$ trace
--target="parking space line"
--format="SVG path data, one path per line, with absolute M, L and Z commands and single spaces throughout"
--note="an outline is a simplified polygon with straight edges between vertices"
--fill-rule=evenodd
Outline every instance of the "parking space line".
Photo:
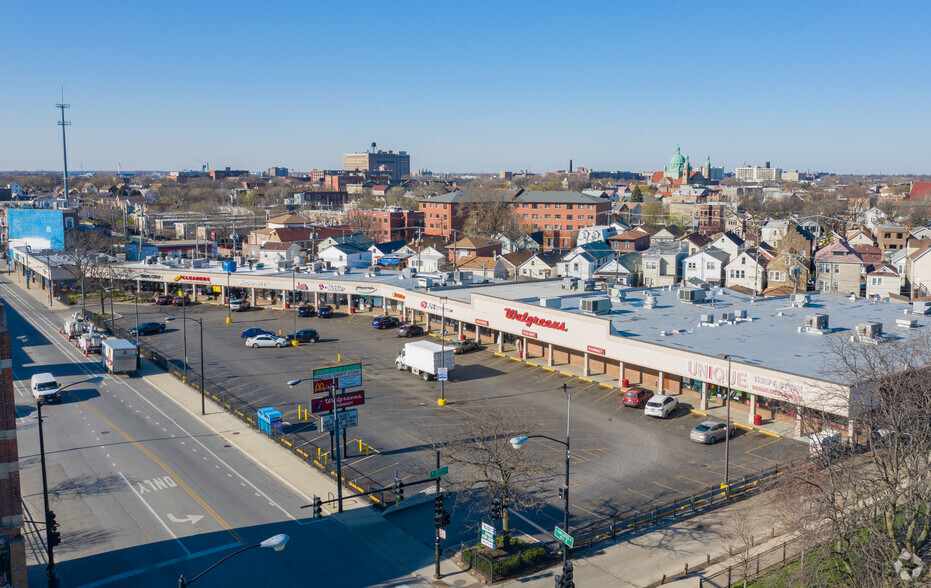
M 572 503 L 572 507 L 578 510 L 580 510 L 591 515 L 596 517 L 602 520 L 606 520 L 610 517 L 606 517 L 586 509 L 578 505 Z
M 630 488 L 627 488 L 627 490 L 633 493 L 646 498 L 650 500 L 655 500 L 655 498 L 651 496 L 642 493 L 634 490 Z
M 655 481 L 652 481 L 653 484 L 657 485 L 681 494 L 686 494 L 686 493 L 680 490 L 666 485 Z
M 596 403 L 614 394 L 614 390 L 612 388 L 612 390 L 606 393 L 602 396 L 593 402 L 595 402 Z
M 701 485 L 703 486 L 707 486 L 710 484 L 681 474 L 677 474 L 677 477 L 682 477 L 680 478 L 686 479 Z
M 399 465 L 399 462 L 395 462 L 392 464 L 384 467 L 374 471 L 366 473 L 365 475 L 369 477 L 380 472 L 385 470 L 396 466 Z
M 759 470 L 755 468 L 753 468 L 747 467 L 737 463 L 735 463 L 732 461 L 730 465 L 734 466 L 753 472 L 758 472 Z

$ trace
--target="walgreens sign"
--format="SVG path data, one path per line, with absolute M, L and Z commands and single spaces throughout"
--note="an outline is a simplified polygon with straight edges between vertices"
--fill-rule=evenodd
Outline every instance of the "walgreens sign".
M 564 322 L 559 322 L 531 315 L 527 312 L 522 313 L 513 309 L 505 308 L 506 318 L 521 322 L 528 327 L 536 325 L 536 326 L 553 329 L 566 332 L 568 331 Z

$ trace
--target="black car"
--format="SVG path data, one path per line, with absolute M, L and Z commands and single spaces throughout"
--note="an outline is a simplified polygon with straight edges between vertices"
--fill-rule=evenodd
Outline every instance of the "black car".
M 386 316 L 375 317 L 372 321 L 372 326 L 378 329 L 384 329 L 398 326 L 400 322 L 396 317 Z
M 297 317 L 310 317 L 314 316 L 315 312 L 313 305 L 302 305 L 297 308 Z
M 143 336 L 158 333 L 164 332 L 167 324 L 158 322 L 145 322 L 138 325 L 138 332 L 139 336 Z M 132 327 L 129 331 L 130 334 L 135 336 L 137 329 Z
M 321 305 L 317 310 L 317 318 L 331 318 L 333 315 L 333 308 L 328 305 Z
M 422 327 L 418 325 L 403 325 L 398 328 L 397 337 L 406 337 L 408 338 L 423 335 L 424 331 Z
M 316 330 L 312 329 L 303 329 L 285 336 L 290 341 L 296 340 L 299 342 L 318 342 L 320 337 Z

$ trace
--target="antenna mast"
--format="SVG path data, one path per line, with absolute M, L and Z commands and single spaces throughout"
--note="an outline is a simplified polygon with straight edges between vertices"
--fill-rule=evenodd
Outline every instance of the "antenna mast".
M 71 125 L 71 122 L 65 120 L 65 109 L 70 108 L 70 104 L 63 103 L 63 89 L 62 87 L 62 102 L 55 105 L 61 110 L 61 119 L 57 124 L 62 127 L 63 156 L 64 166 L 64 174 L 63 178 L 64 182 L 65 206 L 70 206 L 69 197 L 68 173 L 67 160 L 66 137 L 65 127 Z

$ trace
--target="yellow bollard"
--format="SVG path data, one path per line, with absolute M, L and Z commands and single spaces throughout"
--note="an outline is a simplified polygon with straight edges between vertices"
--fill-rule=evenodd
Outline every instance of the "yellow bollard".
M 338 363 L 341 362 L 341 355 L 342 354 L 338 353 L 338 357 L 337 359 Z
M 299 345 L 297 339 L 293 339 L 295 340 L 292 340 L 292 344 L 294 347 L 298 347 Z
M 441 398 L 439 399 L 438 400 L 438 405 L 441 406 L 445 406 L 447 402 L 445 398 Z
M 362 452 L 363 442 L 360 438 L 359 440 L 359 450 L 360 454 Z
M 370 445 L 366 444 L 366 456 L 368 456 L 369 455 Z
M 227 317 L 226 319 L 226 323 L 229 324 L 231 324 L 233 321 L 231 317 Z

